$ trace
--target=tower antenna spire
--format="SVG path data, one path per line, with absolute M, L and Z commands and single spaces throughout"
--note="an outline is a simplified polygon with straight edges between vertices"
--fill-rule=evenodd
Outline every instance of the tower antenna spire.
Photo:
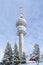
M 20 18 L 23 18 L 23 9 L 22 4 L 22 0 L 20 0 Z

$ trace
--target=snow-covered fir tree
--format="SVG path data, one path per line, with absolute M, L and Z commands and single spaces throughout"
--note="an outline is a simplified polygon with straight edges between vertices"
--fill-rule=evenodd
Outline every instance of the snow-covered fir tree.
M 10 44 L 9 43 L 8 41 L 4 54 L 3 63 L 6 65 L 8 65 L 13 62 L 11 60 L 12 58 L 12 49 Z
M 15 42 L 14 49 L 14 53 L 13 51 L 14 58 L 13 62 L 14 60 L 14 64 L 17 64 L 15 65 L 19 64 L 20 61 L 19 56 L 18 48 L 16 43 Z
M 23 59 L 26 60 L 26 55 L 24 51 L 23 54 Z
M 25 52 L 23 52 L 22 63 L 26 63 L 26 56 Z
M 43 62 L 43 53 L 41 56 L 41 62 Z
M 40 57 L 40 49 L 38 44 L 35 44 L 34 47 L 33 51 L 33 55 L 37 63 L 37 65 L 39 65 Z

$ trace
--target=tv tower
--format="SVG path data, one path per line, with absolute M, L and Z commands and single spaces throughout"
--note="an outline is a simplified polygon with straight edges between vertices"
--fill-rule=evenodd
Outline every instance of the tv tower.
M 23 7 L 22 6 L 22 2 L 21 0 L 20 9 L 20 15 L 16 23 L 17 33 L 17 34 L 19 38 L 19 56 L 21 60 L 23 55 L 24 49 L 24 37 L 26 34 L 26 21 L 23 17 L 23 13 L 22 9 Z

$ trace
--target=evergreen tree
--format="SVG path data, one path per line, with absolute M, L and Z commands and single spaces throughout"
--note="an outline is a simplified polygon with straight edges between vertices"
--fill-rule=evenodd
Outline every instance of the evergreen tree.
M 16 65 L 20 62 L 19 59 L 19 54 L 17 44 L 15 42 L 14 49 L 14 64 L 16 64 Z
M 25 52 L 23 52 L 22 63 L 26 63 L 26 56 Z
M 33 56 L 35 57 L 37 64 L 38 65 L 39 65 L 40 57 L 40 49 L 38 44 L 36 44 L 34 45 Z
M 12 49 L 9 43 L 10 42 L 8 42 L 6 47 L 4 55 L 3 62 L 5 65 L 9 65 L 11 63 L 12 55 Z
M 26 55 L 24 51 L 23 54 L 23 59 L 26 60 Z
M 43 53 L 41 56 L 41 62 L 43 62 Z

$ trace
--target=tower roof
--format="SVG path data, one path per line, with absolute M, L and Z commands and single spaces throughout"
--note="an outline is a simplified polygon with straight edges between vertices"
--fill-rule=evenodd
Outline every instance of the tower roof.
M 16 26 L 22 25 L 26 27 L 26 20 L 23 18 L 19 18 L 17 21 Z

